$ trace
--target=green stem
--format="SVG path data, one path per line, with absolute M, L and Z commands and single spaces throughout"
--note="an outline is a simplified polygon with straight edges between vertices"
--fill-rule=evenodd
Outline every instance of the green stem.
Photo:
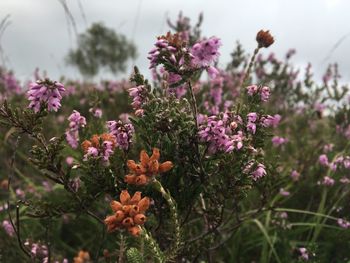
M 165 262 L 164 257 L 164 256 L 157 243 L 148 231 L 144 228 L 142 228 L 141 235 L 141 236 L 145 242 L 146 245 L 152 253 L 154 257 L 154 262 L 159 262 L 161 263 Z
M 174 201 L 169 192 L 167 192 L 159 181 L 155 179 L 154 182 L 154 186 L 157 191 L 161 193 L 162 196 L 166 201 L 168 205 L 170 210 L 170 214 L 173 222 L 174 230 L 174 237 L 173 242 L 169 249 L 167 250 L 166 254 L 167 260 L 172 261 L 174 260 L 180 248 L 181 240 L 181 236 L 180 225 L 175 201 Z

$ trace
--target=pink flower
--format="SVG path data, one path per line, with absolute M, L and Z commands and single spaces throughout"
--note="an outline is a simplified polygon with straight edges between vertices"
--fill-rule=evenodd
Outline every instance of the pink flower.
M 324 154 L 323 154 L 319 156 L 319 163 L 323 166 L 328 166 L 329 162 L 328 164 L 328 157 Z
M 265 102 L 268 101 L 270 94 L 270 88 L 265 86 L 261 88 L 260 91 L 261 101 Z
M 5 220 L 2 222 L 2 226 L 7 234 L 11 237 L 13 237 L 15 235 L 15 231 L 11 223 L 9 222 L 11 221 Z
M 337 220 L 338 225 L 343 228 L 346 229 L 350 228 L 350 222 L 344 219 L 340 218 Z
M 285 196 L 289 196 L 290 194 L 290 192 L 285 190 L 282 188 L 281 188 L 279 192 L 281 194 L 279 195 Z
M 251 85 L 247 87 L 247 91 L 248 95 L 252 96 L 256 94 L 258 90 L 258 86 L 256 85 Z
M 288 139 L 277 136 L 274 136 L 271 141 L 272 141 L 273 145 L 276 147 L 277 147 L 284 144 L 288 142 Z
M 295 170 L 294 169 L 291 173 L 292 180 L 294 181 L 298 181 L 300 177 L 300 173 Z
M 259 179 L 260 179 L 265 176 L 266 176 L 266 172 L 265 167 L 263 164 L 259 163 L 258 164 L 256 169 L 251 175 L 253 180 L 256 181 Z
M 333 186 L 335 182 L 335 181 L 334 179 L 328 176 L 324 176 L 323 179 L 322 184 L 326 186 Z
M 219 38 L 215 37 L 211 37 L 210 39 L 204 40 L 193 45 L 192 50 L 191 48 L 191 53 L 193 56 L 192 63 L 195 67 L 204 68 L 209 67 L 213 62 L 217 61 L 218 58 L 220 54 L 218 51 L 219 47 L 221 46 L 221 42 Z
M 69 145 L 74 149 L 75 149 L 78 147 L 79 137 L 79 128 L 84 127 L 85 127 L 86 123 L 86 121 L 85 117 L 81 116 L 81 115 L 78 111 L 74 110 L 73 109 L 73 113 L 68 117 L 69 125 L 69 127 L 66 131 L 66 139 Z
M 47 79 L 43 80 L 39 80 L 36 82 L 30 84 L 30 88 L 27 94 L 30 101 L 29 108 L 33 108 L 34 112 L 39 112 L 41 105 L 46 104 L 49 111 L 57 111 L 61 106 L 60 102 L 62 98 L 62 94 L 65 90 L 63 84 L 55 81 L 51 81 Z

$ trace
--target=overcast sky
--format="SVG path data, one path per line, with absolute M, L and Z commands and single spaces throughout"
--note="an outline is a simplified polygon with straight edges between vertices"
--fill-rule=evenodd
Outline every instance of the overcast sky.
M 255 33 L 261 29 L 270 29 L 276 40 L 275 44 L 268 49 L 280 57 L 284 55 L 289 48 L 295 48 L 297 53 L 293 60 L 298 67 L 303 68 L 308 61 L 313 64 L 316 75 L 320 76 L 330 62 L 338 62 L 341 74 L 345 80 L 350 80 L 350 0 L 191 0 L 67 0 L 68 6 L 75 20 L 78 32 L 83 32 L 91 23 L 101 21 L 106 25 L 125 35 L 136 43 L 139 55 L 135 62 L 144 72 L 148 70 L 147 52 L 151 49 L 156 36 L 165 33 L 168 29 L 165 22 L 167 16 L 174 20 L 180 10 L 194 22 L 200 12 L 204 12 L 203 35 L 210 36 L 214 35 L 220 37 L 223 43 L 220 62 L 223 66 L 229 61 L 231 52 L 235 42 L 239 40 L 247 51 L 251 52 L 255 46 Z M 78 72 L 64 63 L 64 57 L 70 48 L 74 47 L 76 40 L 73 32 L 69 32 L 65 12 L 59 0 L 0 0 L 0 20 L 10 13 L 11 25 L 7 28 L 0 41 L 4 52 L 7 58 L 6 65 L 14 70 L 21 79 L 30 78 L 36 67 L 47 71 L 50 78 L 56 79 L 63 74 L 75 78 L 81 77 Z M 332 48 L 340 39 L 343 39 L 328 60 L 324 62 Z M 79 7 L 79 3 L 83 7 L 83 11 Z

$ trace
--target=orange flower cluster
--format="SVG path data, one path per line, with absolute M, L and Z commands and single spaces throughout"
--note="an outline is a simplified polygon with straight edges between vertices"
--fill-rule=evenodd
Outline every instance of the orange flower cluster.
M 90 258 L 90 256 L 88 252 L 82 250 L 81 249 L 76 257 L 74 257 L 74 263 L 85 263 L 89 262 Z
M 145 211 L 149 208 L 150 204 L 150 200 L 147 196 L 141 199 L 141 192 L 137 192 L 131 197 L 127 190 L 123 190 L 120 195 L 120 202 L 113 200 L 110 204 L 114 214 L 109 216 L 104 220 L 107 227 L 108 232 L 116 231 L 114 230 L 119 229 L 126 229 L 134 236 L 138 236 L 141 231 L 140 225 L 144 224 L 146 220 Z
M 267 48 L 268 47 L 274 43 L 274 39 L 270 33 L 269 31 L 265 31 L 261 30 L 257 33 L 256 40 L 258 42 L 259 48 L 263 47 Z
M 127 165 L 130 170 L 130 174 L 125 176 L 124 181 L 129 184 L 142 185 L 147 184 L 152 177 L 160 173 L 167 172 L 173 167 L 173 163 L 171 161 L 167 161 L 162 163 L 159 163 L 160 153 L 158 148 L 153 148 L 153 152 L 151 158 L 144 149 L 140 153 L 140 163 L 137 163 L 133 160 L 128 160 Z
M 95 147 L 93 148 L 99 149 L 101 145 L 100 146 L 100 142 L 109 141 L 112 143 L 112 147 L 114 148 L 116 144 L 116 139 L 114 135 L 106 133 L 99 135 L 96 134 L 92 136 L 90 140 L 86 140 L 82 142 L 81 146 L 82 148 L 84 153 L 87 153 L 89 147 Z

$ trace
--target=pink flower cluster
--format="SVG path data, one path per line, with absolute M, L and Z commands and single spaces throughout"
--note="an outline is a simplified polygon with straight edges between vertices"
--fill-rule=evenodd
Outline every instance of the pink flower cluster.
M 202 124 L 199 129 L 198 134 L 200 141 L 208 143 L 208 152 L 213 154 L 219 151 L 228 152 L 241 149 L 243 146 L 243 141 L 244 137 L 242 131 L 235 131 L 239 123 L 236 122 L 243 123 L 240 117 L 236 115 L 237 122 L 233 121 L 229 124 L 228 117 L 225 113 L 222 119 L 216 116 L 212 116 L 208 117 L 206 121 Z
M 13 237 L 15 235 L 15 231 L 11 223 L 9 222 L 11 221 L 5 220 L 2 222 L 2 226 L 7 234 L 11 237 Z
M 192 64 L 196 67 L 201 68 L 206 68 L 210 66 L 213 62 L 217 61 L 218 58 L 220 54 L 218 51 L 219 48 L 222 44 L 219 38 L 213 36 L 213 37 L 201 41 L 193 45 L 193 46 L 190 51 L 193 56 L 192 60 Z
M 263 164 L 259 163 L 258 163 L 255 172 L 254 170 L 251 174 L 253 180 L 256 181 L 259 179 L 260 179 L 265 176 L 266 176 L 266 168 Z
M 120 121 L 109 121 L 108 120 L 107 125 L 109 132 L 109 133 L 114 135 L 116 139 L 117 146 L 123 150 L 127 150 L 129 149 L 132 142 L 132 138 L 134 133 L 134 128 L 132 124 L 128 123 L 124 124 L 123 122 L 119 120 Z
M 249 96 L 253 96 L 257 94 L 261 95 L 260 96 L 261 101 L 265 102 L 268 101 L 268 100 L 270 96 L 270 88 L 265 86 L 261 87 L 259 87 L 256 85 L 251 85 L 247 87 L 247 92 Z
M 18 80 L 17 80 L 12 72 L 4 72 L 4 73 L 0 75 L 0 83 L 4 86 L 5 90 L 6 93 L 13 94 L 13 93 L 18 94 L 21 92 L 21 87 L 19 84 Z
M 94 158 L 101 157 L 103 161 L 107 164 L 108 164 L 109 159 L 112 155 L 114 152 L 114 144 L 112 141 L 106 140 L 104 142 L 103 140 L 101 147 L 98 149 L 94 147 L 90 147 L 88 148 L 83 160 L 86 161 L 91 157 Z
M 74 149 L 75 149 L 78 147 L 79 137 L 79 128 L 83 127 L 86 125 L 86 121 L 85 117 L 81 116 L 81 115 L 78 111 L 74 110 L 73 109 L 73 113 L 68 117 L 69 124 L 69 128 L 67 130 L 65 134 L 66 135 L 66 139 L 69 145 Z
M 135 114 L 138 116 L 142 116 L 144 112 L 144 111 L 142 108 L 142 107 L 146 100 L 148 91 L 147 90 L 144 85 L 140 85 L 129 89 L 129 96 L 132 97 L 133 101 L 131 105 L 135 111 Z
M 171 45 L 167 39 L 161 38 L 156 41 L 155 46 L 149 53 L 149 56 L 147 57 L 150 61 L 150 69 L 155 68 L 158 64 L 163 63 L 173 65 L 179 64 L 180 65 L 184 63 L 183 58 L 182 56 L 180 60 L 176 58 L 177 52 L 179 51 L 177 47 L 173 45 Z M 185 51 L 187 50 L 182 50 Z
M 307 249 L 303 247 L 299 248 L 298 250 L 300 254 L 300 259 L 307 261 L 309 259 L 309 255 Z
M 344 219 L 340 218 L 337 220 L 338 225 L 343 228 L 346 229 L 350 228 L 350 222 Z
M 61 106 L 60 102 L 62 98 L 62 94 L 65 90 L 64 85 L 60 83 L 55 81 L 51 81 L 47 79 L 43 80 L 39 80 L 30 84 L 30 88 L 27 94 L 30 101 L 29 108 L 33 108 L 34 112 L 39 112 L 40 108 L 42 104 L 47 104 L 47 109 L 50 111 L 57 111 Z

